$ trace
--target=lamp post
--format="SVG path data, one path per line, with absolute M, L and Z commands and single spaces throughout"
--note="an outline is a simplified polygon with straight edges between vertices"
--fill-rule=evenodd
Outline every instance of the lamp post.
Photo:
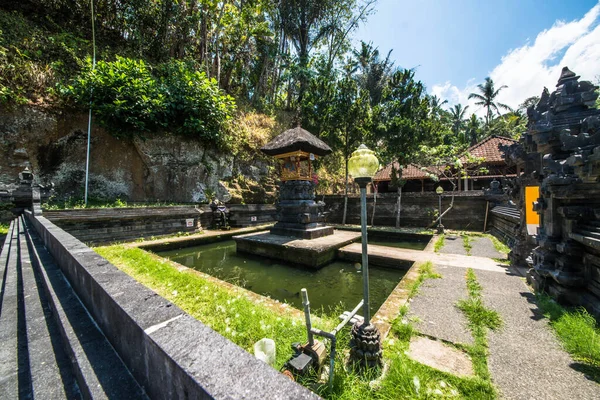
M 439 217 L 437 231 L 439 234 L 444 233 L 444 227 L 442 223 L 442 210 L 441 203 L 442 195 L 444 192 L 443 188 L 439 185 L 436 189 L 436 193 L 438 194 L 439 198 Z
M 369 282 L 368 267 L 367 236 L 366 187 L 371 181 L 379 166 L 379 162 L 373 151 L 369 149 L 362 143 L 357 150 L 353 152 L 348 164 L 349 172 L 360 187 L 361 201 L 362 270 L 363 276 L 363 323 L 357 322 L 352 329 L 352 338 L 350 344 L 351 348 L 350 352 L 352 360 L 362 366 L 371 367 L 380 365 L 381 361 L 381 344 L 379 332 L 375 325 L 371 324 L 370 317 Z

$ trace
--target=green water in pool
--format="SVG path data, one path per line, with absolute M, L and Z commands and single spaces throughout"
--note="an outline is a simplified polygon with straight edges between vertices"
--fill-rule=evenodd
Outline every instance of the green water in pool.
M 159 252 L 159 255 L 222 280 L 286 303 L 302 310 L 300 289 L 307 288 L 312 311 L 318 314 L 329 314 L 336 311 L 352 309 L 362 298 L 362 273 L 359 265 L 336 260 L 317 271 L 286 265 L 279 261 L 236 253 L 235 241 L 230 240 L 221 242 L 175 250 Z M 374 314 L 403 277 L 406 271 L 369 267 L 371 313 Z

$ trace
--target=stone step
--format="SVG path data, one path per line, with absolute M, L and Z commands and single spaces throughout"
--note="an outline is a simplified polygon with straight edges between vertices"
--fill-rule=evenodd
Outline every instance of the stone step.
M 17 334 L 18 321 L 17 318 L 17 269 L 18 255 L 17 251 L 18 243 L 18 233 L 16 230 L 16 219 L 10 225 L 0 256 L 0 272 L 1 276 L 0 295 L 0 398 L 4 399 L 15 398 L 18 394 L 18 360 L 17 349 L 18 345 Z
M 592 238 L 600 239 L 600 232 L 596 231 L 587 230 L 583 229 L 578 229 L 577 232 L 584 236 L 586 236 Z
M 22 217 L 18 220 L 19 238 L 19 262 L 17 266 L 17 290 L 19 299 L 18 314 L 18 342 L 19 398 L 72 399 L 81 397 L 71 366 L 60 337 L 57 323 L 53 318 L 49 305 L 32 265 L 27 237 L 27 231 Z
M 27 230 L 33 265 L 39 274 L 42 286 L 53 312 L 53 316 L 59 327 L 59 336 L 65 344 L 79 386 L 84 398 L 102 399 L 107 398 L 120 398 L 133 399 L 146 398 L 145 391 L 140 387 L 71 287 L 67 279 L 43 245 L 41 240 L 32 228 Z

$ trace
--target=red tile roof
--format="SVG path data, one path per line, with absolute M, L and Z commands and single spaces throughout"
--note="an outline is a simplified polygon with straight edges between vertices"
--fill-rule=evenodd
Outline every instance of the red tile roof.
M 406 180 L 412 180 L 429 179 L 429 173 L 421 167 L 415 164 L 411 163 L 404 167 L 402 171 L 402 178 Z M 393 164 L 397 171 L 399 168 L 399 164 L 396 162 L 389 164 L 382 169 L 376 173 L 373 179 L 375 181 L 387 181 L 391 180 L 391 176 L 392 164 Z
M 474 157 L 483 158 L 485 163 L 501 163 L 505 162 L 502 151 L 500 149 L 500 145 L 510 145 L 518 142 L 510 138 L 493 135 L 470 147 L 467 151 Z M 404 167 L 402 175 L 403 179 L 410 180 L 430 179 L 431 174 L 440 175 L 439 170 L 441 167 L 432 166 L 422 167 L 412 163 Z M 375 174 L 373 181 L 387 181 L 391 180 L 391 176 L 392 162 Z M 394 161 L 393 165 L 398 169 L 398 163 Z M 464 161 L 464 156 L 461 160 Z
M 502 145 L 511 145 L 518 142 L 510 138 L 493 135 L 474 145 L 466 151 L 474 157 L 483 158 L 485 162 L 491 163 L 504 162 L 503 154 L 499 147 Z

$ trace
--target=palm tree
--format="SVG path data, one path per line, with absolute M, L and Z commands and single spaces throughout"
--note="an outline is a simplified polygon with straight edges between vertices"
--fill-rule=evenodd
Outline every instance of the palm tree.
M 441 113 L 443 105 L 448 103 L 448 101 L 447 100 L 443 100 L 435 95 L 431 96 L 429 96 L 430 110 L 431 116 L 435 118 L 435 117 Z
M 508 105 L 500 103 L 496 103 L 495 100 L 501 90 L 509 86 L 503 85 L 496 89 L 493 81 L 490 77 L 486 77 L 484 83 L 477 86 L 480 93 L 473 93 L 469 94 L 468 99 L 474 99 L 478 100 L 475 104 L 487 108 L 486 119 L 486 127 L 489 127 L 489 123 L 491 119 L 493 110 L 500 115 L 500 108 L 510 111 L 513 111 Z
M 460 132 L 464 125 L 465 121 L 465 114 L 469 106 L 463 107 L 461 103 L 454 105 L 454 107 L 450 109 L 451 122 L 452 126 L 452 130 L 457 138 L 460 134 Z M 462 141 L 467 142 L 466 134 L 465 134 Z
M 478 118 L 475 114 L 472 114 L 470 118 L 467 122 L 466 131 L 467 136 L 470 141 L 470 145 L 473 145 L 477 143 L 479 139 L 480 124 L 480 120 Z
M 390 58 L 392 50 L 389 51 L 385 59 L 381 59 L 379 50 L 370 43 L 361 42 L 361 47 L 352 51 L 352 58 L 350 62 L 350 73 L 360 72 L 357 77 L 360 87 L 368 90 L 373 105 L 377 104 L 381 101 L 382 91 L 390 77 L 394 62 Z

